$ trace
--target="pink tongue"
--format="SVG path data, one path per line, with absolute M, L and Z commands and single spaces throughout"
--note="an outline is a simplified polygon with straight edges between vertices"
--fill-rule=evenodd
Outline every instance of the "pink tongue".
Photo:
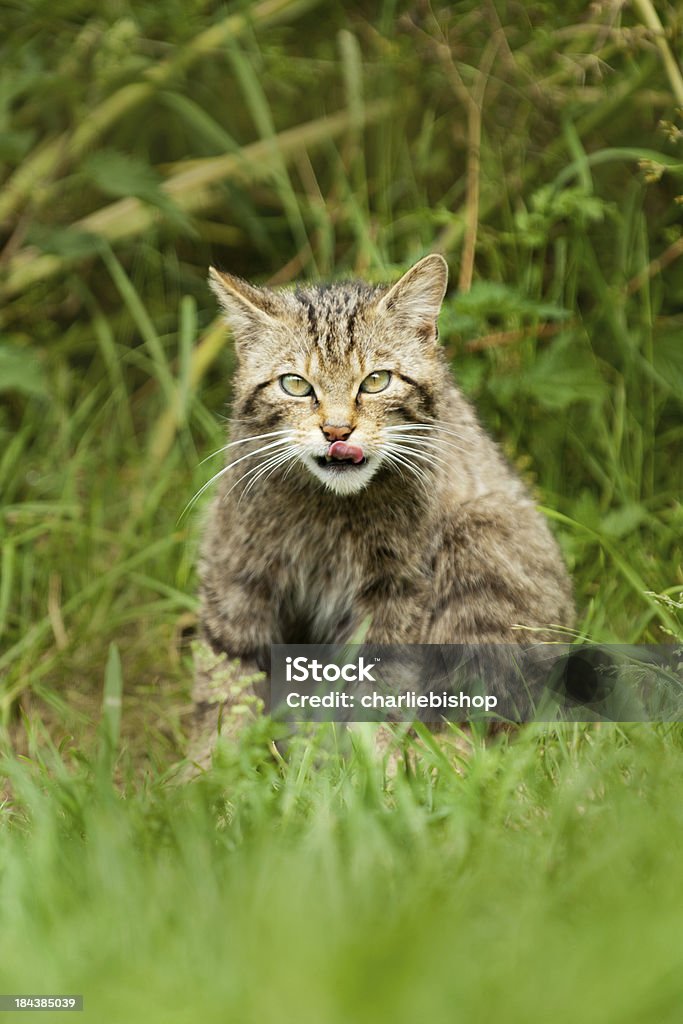
M 362 448 L 357 445 L 348 444 L 342 441 L 336 441 L 330 445 L 327 454 L 331 459 L 340 460 L 352 460 L 355 465 L 363 461 L 364 455 Z

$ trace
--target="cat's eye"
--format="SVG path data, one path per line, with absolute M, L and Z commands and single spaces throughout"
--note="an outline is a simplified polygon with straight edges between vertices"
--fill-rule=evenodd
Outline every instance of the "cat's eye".
M 313 388 L 311 384 L 303 378 L 295 374 L 285 374 L 280 377 L 280 383 L 283 390 L 289 395 L 293 397 L 306 397 L 312 394 Z
M 388 385 L 391 379 L 391 372 L 384 370 L 371 372 L 362 382 L 360 386 L 360 391 L 371 394 L 375 394 L 384 390 Z

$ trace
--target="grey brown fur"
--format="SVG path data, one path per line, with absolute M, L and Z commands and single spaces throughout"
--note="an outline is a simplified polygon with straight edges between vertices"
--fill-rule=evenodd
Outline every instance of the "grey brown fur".
M 281 291 L 256 288 L 232 276 L 211 271 L 211 282 L 233 330 L 238 356 L 227 463 L 208 517 L 201 553 L 201 635 L 215 652 L 231 661 L 229 672 L 267 671 L 271 642 L 332 643 L 349 639 L 369 617 L 368 641 L 383 643 L 517 642 L 530 639 L 555 639 L 552 628 L 573 623 L 572 589 L 556 543 L 530 497 L 455 385 L 437 340 L 436 322 L 448 279 L 445 260 L 434 254 L 422 259 L 391 288 L 355 283 Z M 206 762 L 219 717 L 214 671 L 199 667 L 194 690 L 197 725 L 190 756 Z M 367 461 L 355 468 L 321 465 L 337 427 L 349 443 L 361 446 Z M 368 373 L 391 371 L 390 385 L 375 395 L 358 390 Z M 293 373 L 314 387 L 310 397 L 286 395 L 280 378 Z M 230 699 L 227 684 L 217 697 Z

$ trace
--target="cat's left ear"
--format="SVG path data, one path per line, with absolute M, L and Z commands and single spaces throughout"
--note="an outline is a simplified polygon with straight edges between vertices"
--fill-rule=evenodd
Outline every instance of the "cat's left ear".
M 404 327 L 414 330 L 427 339 L 436 340 L 436 322 L 446 290 L 448 278 L 448 267 L 444 258 L 438 254 L 432 254 L 423 258 L 404 274 L 402 278 L 383 295 L 378 305 L 378 310 L 398 319 Z
M 218 271 L 213 267 L 209 269 L 209 284 L 217 298 L 229 324 L 233 331 L 237 345 L 262 337 L 264 332 L 275 327 L 275 323 L 279 311 L 276 297 L 272 291 L 257 287 L 233 275 Z

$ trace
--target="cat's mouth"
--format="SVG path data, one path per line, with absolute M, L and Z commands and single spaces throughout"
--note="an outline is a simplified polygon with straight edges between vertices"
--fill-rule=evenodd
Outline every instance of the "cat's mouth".
M 314 459 L 321 469 L 335 471 L 341 471 L 357 469 L 365 465 L 368 461 L 362 449 L 359 445 L 338 441 L 330 445 L 326 453 Z
M 349 458 L 342 459 L 338 458 L 332 458 L 328 455 L 323 456 L 316 456 L 315 461 L 321 469 L 331 471 L 341 471 L 359 469 L 367 464 L 367 457 L 362 457 L 359 461 Z
M 322 451 L 318 448 L 317 452 L 310 452 L 307 460 L 309 470 L 331 491 L 339 495 L 349 495 L 357 492 L 366 486 L 380 464 L 372 451 L 367 454 L 365 448 L 359 444 L 339 441 L 335 441 Z

